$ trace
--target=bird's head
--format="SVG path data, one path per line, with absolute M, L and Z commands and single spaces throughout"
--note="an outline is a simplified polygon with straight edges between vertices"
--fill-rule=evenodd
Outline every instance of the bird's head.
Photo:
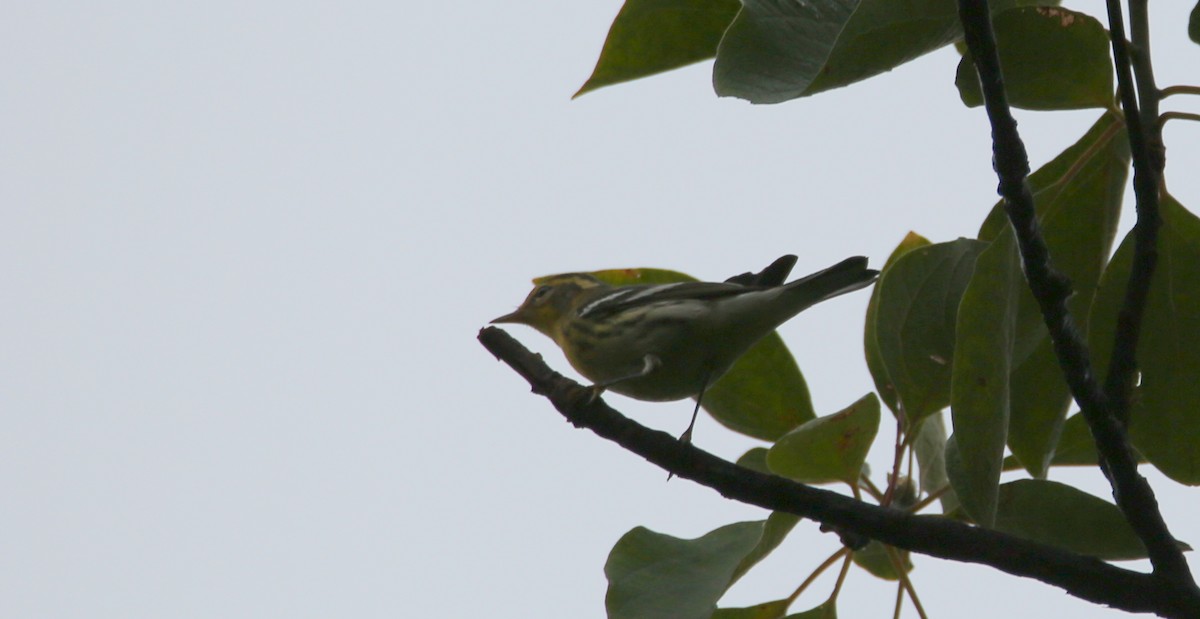
M 580 273 L 571 273 L 534 279 L 535 287 L 520 306 L 515 311 L 490 321 L 494 323 L 511 323 L 528 325 L 555 339 L 555 327 L 562 318 L 581 305 L 588 292 L 608 286 L 591 275 Z

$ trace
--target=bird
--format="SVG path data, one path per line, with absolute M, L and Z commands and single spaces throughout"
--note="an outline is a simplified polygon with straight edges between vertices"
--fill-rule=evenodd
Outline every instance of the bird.
M 784 283 L 798 257 L 786 254 L 758 273 L 744 273 L 720 282 L 679 282 L 663 284 L 610 285 L 587 273 L 568 273 L 539 278 L 522 304 L 514 311 L 490 322 L 528 325 L 555 341 L 571 365 L 592 383 L 592 399 L 608 390 L 643 401 L 671 401 L 694 397 L 696 402 L 691 421 L 679 440 L 689 443 L 705 391 L 728 371 L 754 344 L 802 311 L 822 301 L 869 286 L 878 278 L 878 271 L 868 268 L 867 257 L 852 257 L 789 283 Z

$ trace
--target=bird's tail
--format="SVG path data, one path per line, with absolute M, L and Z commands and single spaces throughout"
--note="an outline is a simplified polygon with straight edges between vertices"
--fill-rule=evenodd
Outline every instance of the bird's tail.
M 832 266 L 789 283 L 784 286 L 800 303 L 802 307 L 807 307 L 828 299 L 868 286 L 878 278 L 879 271 L 867 268 L 868 262 L 867 257 L 855 256 L 844 260 Z

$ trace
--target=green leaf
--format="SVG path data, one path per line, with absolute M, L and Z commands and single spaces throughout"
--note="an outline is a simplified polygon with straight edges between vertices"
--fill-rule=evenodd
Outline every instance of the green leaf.
M 763 603 L 751 607 L 735 608 L 719 608 L 712 614 L 712 619 L 782 619 L 786 613 L 792 601 L 785 599 Z
M 945 486 L 948 482 L 946 471 L 945 454 L 947 435 L 942 414 L 935 414 L 926 417 L 922 420 L 912 445 L 918 463 L 920 474 L 920 490 L 925 493 L 935 492 Z
M 1195 43 L 1200 44 L 1200 2 L 1198 2 L 1191 12 L 1189 17 L 1187 29 L 1189 39 Z
M 1045 477 L 1055 453 L 1070 402 L 1071 397 L 1045 326 L 1041 324 L 1034 326 L 1042 337 L 1033 352 L 1015 365 L 1010 378 L 1008 445 L 1018 462 L 1035 478 Z M 1034 302 L 1027 287 L 1022 286 L 1019 292 L 1017 327 L 1018 339 L 1032 314 Z M 1085 309 L 1074 316 L 1086 317 Z M 1067 302 L 1069 307 L 1079 305 L 1072 300 Z M 1028 298 L 1030 305 L 1023 303 Z
M 735 570 L 730 583 L 731 585 L 738 580 L 755 565 L 777 548 L 800 520 L 802 518 L 794 514 L 783 512 L 772 512 L 763 525 L 761 535 L 755 547 L 744 557 Z
M 959 302 L 973 271 L 976 258 L 987 244 L 969 239 L 959 240 L 920 247 L 903 254 L 883 275 L 877 285 L 876 338 L 889 381 L 895 386 L 900 404 L 910 424 L 947 406 L 950 401 L 951 371 L 955 346 L 955 326 Z
M 955 0 L 908 0 L 902 3 L 891 0 L 864 0 L 844 29 L 832 54 L 820 73 L 804 94 L 809 95 L 850 84 L 893 69 L 920 56 L 961 40 L 962 32 Z M 990 3 L 992 13 L 996 14 L 1016 6 L 1031 5 L 1057 5 L 1059 0 L 997 0 Z
M 789 615 L 784 619 L 837 619 L 836 604 L 836 600 L 830 599 L 819 606 L 804 612 Z
M 867 309 L 864 332 L 864 342 L 866 362 L 880 397 L 895 415 L 898 411 L 898 402 L 895 388 L 888 376 L 886 366 L 880 352 L 877 337 L 877 314 L 879 287 L 874 286 Z M 929 245 L 930 241 L 914 232 L 910 231 L 890 255 L 881 272 L 886 273 L 899 257 L 915 248 Z
M 1082 138 L 1031 175 L 1029 180 L 1043 234 L 1056 267 L 1071 279 L 1074 292 L 1067 305 L 1081 328 L 1086 328 L 1087 316 L 1103 266 L 1111 252 L 1128 175 L 1129 155 L 1122 124 L 1113 114 L 1103 114 Z M 1045 476 L 1071 399 L 1038 305 L 1026 285 L 1020 285 L 1016 334 L 1012 356 L 1015 364 L 1011 378 L 1010 413 L 1008 446 L 1031 474 L 1039 478 Z M 980 230 L 981 240 L 993 240 L 1009 228 L 1002 203 L 997 203 Z
M 625 534 L 612 549 L 604 568 L 609 584 L 605 600 L 609 619 L 708 619 L 714 611 L 717 602 L 734 580 L 735 574 L 747 556 L 755 549 L 763 535 L 765 521 L 732 523 L 696 539 L 684 540 L 637 527 Z
M 869 393 L 838 413 L 809 421 L 782 437 L 768 451 L 767 464 L 772 471 L 800 482 L 815 484 L 841 481 L 853 485 L 857 483 L 868 451 L 876 435 L 880 419 L 880 404 L 874 393 Z
M 635 284 L 660 284 L 680 282 L 694 282 L 699 280 L 689 275 L 671 270 L 652 268 L 625 268 L 594 271 L 589 273 L 607 284 L 617 286 Z M 534 285 L 541 283 L 545 278 L 538 278 L 533 280 Z
M 1043 480 L 1019 480 L 1001 485 L 995 528 L 1010 534 L 1105 560 L 1124 560 L 1144 558 L 1146 554 L 1144 547 L 1130 527 L 1119 509 L 1113 504 L 1064 484 Z
M 1107 32 L 1100 22 L 1086 14 L 1055 7 L 1023 7 L 1002 12 L 994 16 L 993 23 L 1008 100 L 1013 107 L 1035 110 L 1061 110 L 1111 106 L 1114 89 Z M 963 102 L 971 108 L 984 104 L 972 55 L 967 53 L 960 59 L 955 82 Z
M 825 65 L 842 31 L 859 4 L 859 0 L 814 0 L 810 2 L 794 2 L 787 0 L 743 0 L 743 7 L 727 30 L 718 47 L 713 79 L 716 92 L 721 96 L 736 96 L 757 103 L 778 103 L 801 96 Z
M 1083 415 L 1077 414 L 1068 418 L 1064 424 L 1052 464 L 1056 466 L 1098 466 L 1098 455 L 1094 439 Z
M 807 385 L 793 357 L 777 333 L 772 333 L 761 340 L 737 361 L 729 372 L 707 390 L 703 399 L 703 408 L 723 425 L 742 434 L 772 442 L 799 425 L 815 417 Z M 598 270 L 591 274 L 612 285 L 672 283 L 682 281 L 698 281 L 692 277 L 675 271 L 646 268 Z
M 739 0 L 627 0 L 611 26 L 593 73 L 575 96 L 606 86 L 647 76 L 677 68 L 713 57 L 723 34 L 741 7 Z
M 884 72 L 955 41 L 962 36 L 955 0 L 814 0 L 810 2 L 789 2 L 785 0 L 747 0 L 742 11 L 730 26 L 720 44 L 714 69 L 714 86 L 718 95 L 739 97 L 755 103 L 776 103 L 847 85 Z M 1049 1 L 1029 0 L 1002 0 L 992 3 L 994 12 L 1025 4 L 1053 4 Z
M 1094 440 L 1084 417 L 1080 413 L 1068 418 L 1063 425 L 1061 435 L 1052 462 L 1052 466 L 1098 466 L 1098 457 Z M 1004 470 L 1008 471 L 1022 468 L 1020 461 L 1011 456 L 1005 460 Z M 1146 459 L 1135 453 L 1138 463 L 1144 463 Z
M 1008 229 L 975 260 L 975 269 L 959 306 L 952 373 L 951 411 L 955 437 L 960 454 L 969 454 L 962 461 L 962 476 L 954 488 L 963 506 L 976 522 L 989 527 L 995 519 L 996 492 L 1002 467 L 1009 420 L 1009 378 L 1012 366 L 1012 352 L 1016 326 L 1018 292 L 1020 288 L 1020 266 L 1013 233 Z
M 770 470 L 767 466 L 766 460 L 768 449 L 764 447 L 753 447 L 744 453 L 736 462 L 737 465 L 765 474 L 771 474 Z
M 1160 204 L 1163 224 L 1159 232 L 1158 260 L 1145 310 L 1137 356 L 1141 379 L 1130 421 L 1130 433 L 1134 446 L 1155 466 L 1171 479 L 1190 485 L 1200 484 L 1200 451 L 1196 447 L 1200 440 L 1200 372 L 1200 220 L 1164 191 Z M 1105 376 L 1114 342 L 1117 313 L 1123 304 L 1126 285 L 1131 271 L 1135 240 L 1132 231 L 1121 244 L 1104 274 L 1093 308 L 1089 335 L 1097 376 Z
M 750 607 L 742 608 L 727 608 L 719 609 L 712 615 L 712 619 L 837 619 L 836 606 L 834 600 L 829 600 L 817 607 L 803 612 L 784 616 L 792 601 L 785 599 L 765 603 Z
M 807 385 L 792 355 L 778 334 L 772 333 L 761 340 L 736 362 L 730 371 L 706 391 L 702 406 L 721 424 L 733 430 L 762 440 L 773 441 L 797 426 L 815 417 Z
M 1062 427 L 1061 434 L 1050 466 L 1097 466 L 1099 461 L 1094 441 L 1084 418 L 1080 413 L 1066 419 Z M 1022 461 L 1011 455 L 1005 458 L 1003 470 L 1007 472 L 1023 468 Z
M 1129 154 L 1124 137 L 1124 122 L 1112 113 L 1106 113 L 1101 115 L 1082 137 L 1054 158 L 1029 175 L 1028 181 L 1034 195 L 1039 218 L 1043 217 L 1048 204 L 1061 202 L 1061 194 L 1077 191 L 1079 186 L 1087 186 L 1080 178 L 1105 173 L 1101 170 L 1094 169 L 1098 162 L 1114 157 L 1128 166 Z M 982 224 L 978 234 L 979 241 L 992 241 L 1010 226 L 1001 200 L 996 202 Z M 1121 189 L 1125 188 L 1123 182 L 1118 185 L 1114 182 L 1109 184 Z M 1104 152 L 1114 148 L 1116 152 Z
M 966 476 L 963 460 L 959 452 L 955 435 L 951 434 L 946 443 L 944 454 L 946 471 L 949 482 L 952 489 L 959 488 L 971 489 L 971 485 Z M 962 502 L 955 493 L 959 515 L 970 518 L 970 513 L 963 508 Z M 974 505 L 982 502 L 977 498 L 970 499 Z M 948 513 L 952 510 L 943 502 L 944 511 Z
M 880 542 L 872 540 L 864 549 L 852 552 L 853 562 L 873 575 L 881 579 L 894 581 L 899 579 L 899 574 L 888 552 L 889 548 Z M 892 547 L 891 549 L 897 556 L 905 573 L 910 572 L 913 568 L 909 552 Z
M 948 441 L 943 414 L 938 413 L 927 417 L 922 420 L 912 447 L 918 462 L 920 473 L 920 488 L 923 493 L 930 494 L 941 491 L 939 499 L 944 514 L 949 514 L 962 507 L 952 487 L 948 487 L 949 481 L 946 462 Z

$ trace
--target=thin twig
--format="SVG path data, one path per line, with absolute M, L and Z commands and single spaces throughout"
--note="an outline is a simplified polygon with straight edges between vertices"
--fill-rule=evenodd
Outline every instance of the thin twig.
M 913 513 L 918 513 L 931 504 L 939 499 L 950 490 L 950 486 L 948 484 L 931 493 L 923 499 L 910 508 L 909 511 Z
M 1200 114 L 1183 112 L 1170 111 L 1160 115 L 1159 122 L 1160 129 L 1169 120 L 1175 119 L 1178 120 L 1187 120 L 1196 122 L 1200 122 Z
M 819 565 L 794 591 L 793 593 L 786 598 L 788 607 L 794 603 L 797 598 L 822 574 L 842 557 L 850 553 L 849 549 L 842 547 Z
M 867 476 L 867 475 L 862 474 L 859 481 L 862 487 L 878 502 L 882 503 L 885 493 L 879 489 L 873 481 Z
M 913 603 L 915 609 L 921 619 L 928 619 L 924 609 L 908 574 L 904 571 L 904 567 L 900 553 L 895 547 L 885 545 L 884 548 L 894 569 L 898 570 L 897 571 L 899 583 L 908 594 Z
M 852 561 L 853 555 L 851 554 L 847 554 L 843 561 L 842 567 L 835 582 L 834 588 L 828 600 L 835 602 L 845 582 Z
M 1200 86 L 1182 85 L 1176 85 L 1174 86 L 1166 87 L 1160 90 L 1160 98 L 1164 98 L 1175 95 L 1183 94 L 1196 95 L 1200 95 Z
M 1137 88 L 1137 98 L 1141 113 L 1141 125 L 1150 131 L 1159 113 L 1159 102 L 1162 96 L 1154 78 L 1148 7 L 1148 0 L 1129 0 L 1130 31 L 1132 46 L 1130 52 L 1133 74 Z M 1150 149 L 1162 146 L 1154 143 L 1154 135 L 1150 132 L 1144 136 Z M 1152 162 L 1157 170 L 1161 171 L 1161 160 L 1155 158 Z M 1110 12 L 1114 7 L 1111 1 L 1108 5 Z M 1115 45 L 1116 37 L 1111 37 Z
M 1112 355 L 1105 383 L 1105 393 L 1109 400 L 1109 410 L 1121 423 L 1128 424 L 1130 400 L 1136 368 L 1136 353 L 1147 298 L 1153 273 L 1157 262 L 1157 237 L 1161 222 L 1158 206 L 1159 180 L 1163 164 L 1163 152 L 1160 138 L 1156 139 L 1159 95 L 1155 86 L 1150 61 L 1149 34 L 1145 2 L 1132 1 L 1130 10 L 1135 40 L 1133 50 L 1125 39 L 1125 30 L 1119 0 L 1107 0 L 1111 39 L 1117 78 L 1119 98 L 1124 112 L 1134 169 L 1133 184 L 1136 198 L 1137 222 L 1134 229 L 1135 247 L 1132 270 L 1121 309 L 1118 314 Z M 1156 130 L 1153 136 L 1147 130 Z
M 894 500 L 900 474 L 905 446 L 905 419 L 902 415 L 897 417 L 897 425 L 894 446 L 894 458 L 890 473 L 888 473 L 888 483 L 886 492 L 880 505 L 889 506 Z

